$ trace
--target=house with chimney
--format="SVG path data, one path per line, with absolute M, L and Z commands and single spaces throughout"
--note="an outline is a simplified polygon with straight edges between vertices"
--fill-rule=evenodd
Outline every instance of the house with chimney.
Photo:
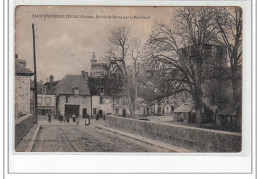
M 56 85 L 57 85 L 59 81 L 54 81 L 54 76 L 52 75 L 50 75 L 49 80 L 41 86 L 41 87 L 38 94 L 37 94 L 38 112 L 39 115 L 45 115 L 48 113 L 50 113 L 54 115 L 56 114 L 56 97 L 55 90 L 54 90 Z
M 24 59 L 18 59 L 18 55 L 15 55 L 15 115 L 16 119 L 22 116 L 29 114 L 33 113 L 32 112 L 31 104 L 33 101 L 31 100 L 32 98 L 33 93 L 31 92 L 33 88 L 32 89 L 31 82 L 31 78 L 34 74 L 30 69 L 26 68 L 26 60 Z
M 60 81 L 55 87 L 56 99 L 56 110 L 57 114 L 60 114 L 64 116 L 64 117 L 71 118 L 73 114 L 81 118 L 88 113 L 89 114 L 91 114 L 91 106 L 92 100 L 89 88 L 87 83 L 88 81 L 88 73 L 84 71 L 81 71 L 81 75 L 67 75 L 62 79 Z

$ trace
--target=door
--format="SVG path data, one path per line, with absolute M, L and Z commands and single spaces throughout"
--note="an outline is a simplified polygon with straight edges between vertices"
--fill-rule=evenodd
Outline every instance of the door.
M 161 107 L 158 107 L 157 110 L 157 114 L 161 114 Z
M 127 116 L 126 115 L 126 111 L 127 110 L 123 109 L 122 114 L 123 117 Z
M 86 118 L 87 112 L 87 108 L 83 108 L 82 115 L 83 118 Z
M 73 114 L 77 117 L 79 117 L 79 112 L 80 106 L 78 105 L 65 105 L 65 116 L 71 118 Z

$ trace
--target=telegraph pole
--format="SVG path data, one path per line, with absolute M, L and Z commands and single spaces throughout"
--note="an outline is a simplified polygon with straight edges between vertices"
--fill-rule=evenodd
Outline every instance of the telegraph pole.
M 37 79 L 36 64 L 36 57 L 35 42 L 35 36 L 34 25 L 32 22 L 32 26 L 33 40 L 33 50 L 34 66 L 34 84 L 35 88 L 33 89 L 35 89 L 34 96 L 34 123 L 37 124 L 38 124 L 38 111 L 37 96 Z

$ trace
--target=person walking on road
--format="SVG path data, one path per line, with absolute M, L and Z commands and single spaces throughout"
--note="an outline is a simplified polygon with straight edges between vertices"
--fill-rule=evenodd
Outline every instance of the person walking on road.
M 90 117 L 87 112 L 85 120 L 85 126 L 91 125 L 90 124 Z M 87 123 L 87 121 L 88 121 L 88 122 Z
M 80 117 L 76 118 L 76 125 L 79 125 L 80 121 Z
M 77 121 L 76 120 L 76 117 L 74 113 L 73 116 L 72 114 L 73 122 Z
M 51 122 L 51 115 L 52 114 L 48 113 L 48 122 L 52 123 Z

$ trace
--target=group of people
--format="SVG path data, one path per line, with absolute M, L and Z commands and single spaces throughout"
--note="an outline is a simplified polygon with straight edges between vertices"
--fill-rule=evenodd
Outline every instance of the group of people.
M 61 114 L 59 114 L 58 117 L 59 123 L 67 123 L 65 122 L 69 123 L 70 121 L 69 116 L 67 116 L 64 118 L 65 117 Z M 85 120 L 85 126 L 91 125 L 90 124 L 90 116 L 88 114 L 84 114 L 86 115 L 83 115 L 83 119 Z M 80 121 L 80 120 L 79 116 L 78 119 L 74 113 L 72 116 L 73 123 L 77 122 L 76 123 L 76 125 L 79 125 Z M 50 124 L 51 122 L 51 113 L 47 113 L 48 121 Z
M 58 117 L 59 123 L 64 123 L 62 122 L 67 123 L 65 122 L 69 123 L 69 119 L 70 118 L 66 117 L 66 120 L 63 115 L 60 114 Z

